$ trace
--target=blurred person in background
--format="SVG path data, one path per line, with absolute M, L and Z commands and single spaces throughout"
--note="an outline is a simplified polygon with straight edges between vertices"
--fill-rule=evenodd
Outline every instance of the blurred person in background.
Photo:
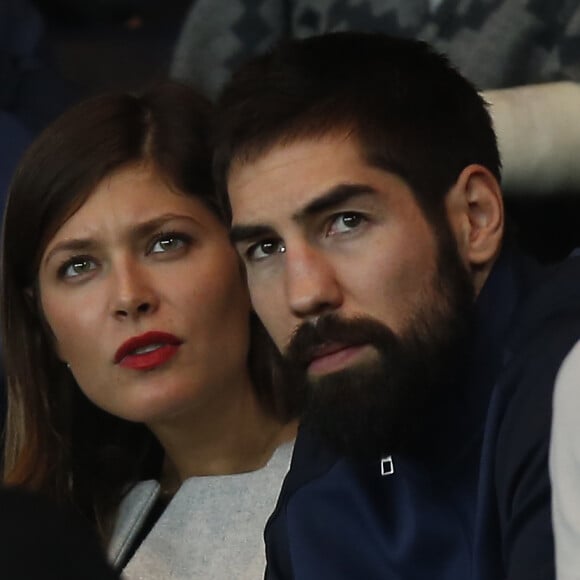
M 553 490 L 552 499 L 552 510 L 554 530 L 557 576 L 558 580 L 577 580 L 580 568 L 579 545 L 580 547 L 580 424 L 578 420 L 578 411 L 580 407 L 580 343 L 579 341 L 564 362 L 558 374 L 554 395 L 553 408 L 552 433 L 550 456 L 550 472 Z

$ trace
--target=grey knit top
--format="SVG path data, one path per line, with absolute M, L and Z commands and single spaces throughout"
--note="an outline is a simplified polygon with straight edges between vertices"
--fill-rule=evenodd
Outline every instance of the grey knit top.
M 283 479 L 289 468 L 293 444 L 285 444 L 278 448 L 266 466 L 254 472 L 223 476 L 194 477 L 185 481 L 123 570 L 123 578 L 130 580 L 257 580 L 263 578 L 265 567 L 265 555 L 263 537 L 265 524 L 275 505 Z M 117 566 L 123 561 L 159 496 L 160 490 L 158 481 L 148 480 L 136 485 L 122 502 L 108 551 L 109 560 Z

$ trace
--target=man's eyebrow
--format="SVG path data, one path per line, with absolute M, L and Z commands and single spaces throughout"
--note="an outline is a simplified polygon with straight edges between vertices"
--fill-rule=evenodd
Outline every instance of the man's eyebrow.
M 232 226 L 229 236 L 232 243 L 237 244 L 241 242 L 246 242 L 250 240 L 261 238 L 268 236 L 273 236 L 274 232 L 272 228 L 268 226 L 260 224 L 254 225 L 236 225 Z
M 293 220 L 299 222 L 340 205 L 353 198 L 364 195 L 376 193 L 376 190 L 367 184 L 340 184 L 335 186 L 320 196 L 313 200 L 300 210 L 293 215 Z

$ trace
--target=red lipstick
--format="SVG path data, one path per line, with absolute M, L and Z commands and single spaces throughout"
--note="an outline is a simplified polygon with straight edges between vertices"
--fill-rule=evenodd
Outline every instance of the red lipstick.
M 122 367 L 137 370 L 151 370 L 165 363 L 174 356 L 182 343 L 182 341 L 172 334 L 156 331 L 151 331 L 139 336 L 133 337 L 123 343 L 115 353 L 114 362 Z

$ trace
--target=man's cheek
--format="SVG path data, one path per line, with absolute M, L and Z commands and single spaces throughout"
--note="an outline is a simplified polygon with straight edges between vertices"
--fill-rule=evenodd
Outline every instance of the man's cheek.
M 284 327 L 280 324 L 281 320 L 272 320 L 264 322 L 266 329 L 270 335 L 276 346 L 279 351 L 282 352 L 285 350 L 290 340 L 290 333 L 286 327 Z

